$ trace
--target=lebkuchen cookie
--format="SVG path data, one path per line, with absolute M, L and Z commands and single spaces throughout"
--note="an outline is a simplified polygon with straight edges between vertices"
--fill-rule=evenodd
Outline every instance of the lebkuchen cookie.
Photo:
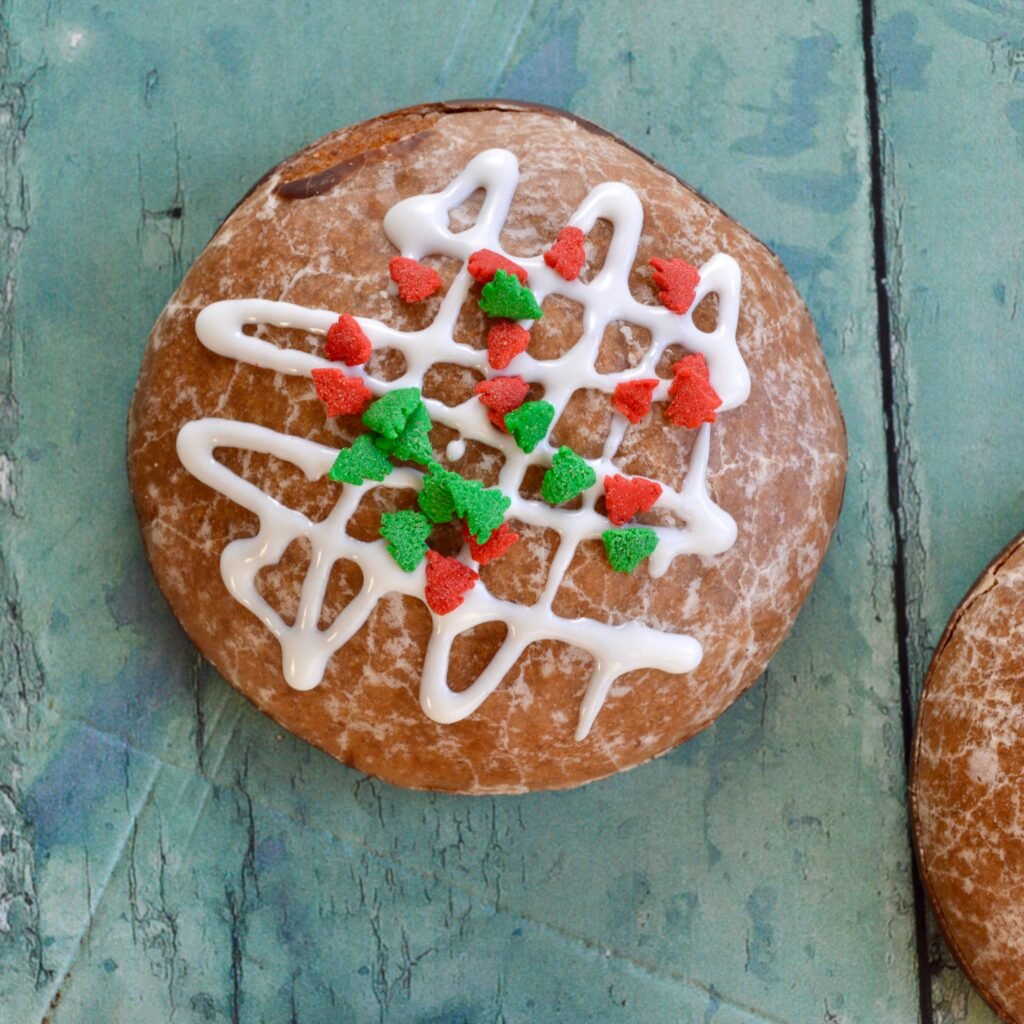
M 912 762 L 912 802 L 918 858 L 924 883 L 949 944 L 972 982 L 1006 1022 L 1024 1024 L 1024 538 L 1022 534 L 990 565 L 954 613 L 940 641 L 927 676 L 917 720 Z
M 556 110 L 496 101 L 420 105 L 335 132 L 282 162 L 256 185 L 218 230 L 160 316 L 146 351 L 128 426 L 130 476 L 149 559 L 171 607 L 201 651 L 233 685 L 282 726 L 348 764 L 400 786 L 475 794 L 572 787 L 642 763 L 701 731 L 754 682 L 790 628 L 821 564 L 840 506 L 847 457 L 842 419 L 811 318 L 778 259 L 751 235 L 674 176 L 596 126 Z

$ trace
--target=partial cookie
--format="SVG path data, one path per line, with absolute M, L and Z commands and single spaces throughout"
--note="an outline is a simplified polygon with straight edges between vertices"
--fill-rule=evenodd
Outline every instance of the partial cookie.
M 911 792 L 917 849 L 922 876 L 946 938 L 968 976 L 993 1008 L 1011 1024 L 1024 1022 L 1024 606 L 1024 534 L 1016 539 L 987 569 L 953 615 L 939 643 L 926 680 L 917 721 L 913 755 Z
M 129 471 L 147 550 L 160 586 L 187 632 L 223 675 L 280 724 L 347 763 L 401 786 L 478 793 L 571 787 L 639 764 L 687 739 L 712 721 L 756 679 L 792 624 L 820 566 L 838 515 L 847 460 L 842 420 L 811 318 L 776 256 L 722 212 L 663 169 L 595 126 L 550 109 L 486 101 L 418 106 L 336 132 L 282 163 L 253 188 L 202 253 L 153 328 L 129 423 Z

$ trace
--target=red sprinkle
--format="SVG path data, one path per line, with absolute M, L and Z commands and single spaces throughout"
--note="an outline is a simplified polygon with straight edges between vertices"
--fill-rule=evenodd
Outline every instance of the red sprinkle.
M 614 525 L 622 526 L 638 513 L 648 511 L 655 503 L 662 492 L 662 486 L 655 481 L 640 477 L 631 478 L 620 475 L 613 475 L 604 477 L 607 516 Z
M 707 365 L 705 357 L 699 353 L 684 356 L 673 365 L 673 373 L 676 378 L 685 373 L 692 372 L 697 374 L 706 381 L 710 381 L 710 371 Z M 672 383 L 669 389 L 669 394 L 675 394 L 676 383 Z
M 511 260 L 489 249 L 482 249 L 471 254 L 467 263 L 467 270 L 476 281 L 482 284 L 490 282 L 499 269 L 516 276 L 522 285 L 526 285 L 528 274 L 526 270 Z
M 697 354 L 684 357 L 673 365 L 674 379 L 668 391 L 672 399 L 665 411 L 666 418 L 678 425 L 694 430 L 705 422 L 712 423 L 716 421 L 716 410 L 723 402 L 710 382 L 709 370 L 702 355 Z
M 613 403 L 616 409 L 625 416 L 633 423 L 638 423 L 649 413 L 652 402 L 652 393 L 659 383 L 658 378 L 652 379 L 641 379 L 621 382 L 616 385 L 613 397 Z
M 327 415 L 331 417 L 346 414 L 357 414 L 363 412 L 372 399 L 373 395 L 360 378 L 348 377 L 340 370 L 330 368 L 312 370 L 312 377 L 317 395 L 327 406 Z
M 585 263 L 586 257 L 584 246 L 585 235 L 581 229 L 570 225 L 561 230 L 553 246 L 544 253 L 545 262 L 566 280 L 571 281 L 577 278 Z
M 488 417 L 491 423 L 503 433 L 508 433 L 504 420 L 505 414 L 519 407 L 525 400 L 530 386 L 519 376 L 509 376 L 480 381 L 476 386 L 475 391 L 484 406 L 488 408 Z
M 389 270 L 391 279 L 398 284 L 400 297 L 405 301 L 410 303 L 419 302 L 433 294 L 442 287 L 442 281 L 437 271 L 406 257 L 395 257 L 390 261 Z
M 520 539 L 520 535 L 512 530 L 508 523 L 502 523 L 498 529 L 494 530 L 485 544 L 479 544 L 469 532 L 467 527 L 463 523 L 463 536 L 469 542 L 471 556 L 479 565 L 485 565 L 494 560 L 501 557 Z
M 471 590 L 479 578 L 479 574 L 454 558 L 442 555 L 432 550 L 427 550 L 425 599 L 432 611 L 439 615 L 447 614 L 462 605 L 464 600 L 462 595 Z
M 529 342 L 529 331 L 511 320 L 498 320 L 489 328 L 487 339 L 489 365 L 494 369 L 505 369 L 515 356 L 526 350 Z
M 348 314 L 343 314 L 327 331 L 325 350 L 325 357 L 330 360 L 343 362 L 347 365 L 354 366 L 366 363 L 370 356 L 372 348 L 371 342 L 354 318 Z
M 480 398 L 483 405 L 489 409 L 502 413 L 510 412 L 522 405 L 529 391 L 529 386 L 520 375 L 498 377 L 481 381 L 475 386 L 475 392 Z
M 649 262 L 654 269 L 654 283 L 660 290 L 658 297 L 660 302 L 675 313 L 683 314 L 688 311 L 693 302 L 700 279 L 699 269 L 681 259 L 668 259 L 652 258 Z

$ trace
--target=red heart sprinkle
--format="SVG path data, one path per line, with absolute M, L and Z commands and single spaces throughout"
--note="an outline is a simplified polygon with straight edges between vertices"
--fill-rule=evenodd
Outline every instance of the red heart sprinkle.
M 329 418 L 340 415 L 362 413 L 373 397 L 371 392 L 360 378 L 348 377 L 340 370 L 329 368 L 312 370 L 312 377 L 317 395 L 326 405 Z
M 625 416 L 633 423 L 638 423 L 649 413 L 652 402 L 652 393 L 659 383 L 658 378 L 652 379 L 641 379 L 621 382 L 616 385 L 613 397 L 613 403 L 616 409 Z
M 366 363 L 371 353 L 372 347 L 370 340 L 353 317 L 344 313 L 327 331 L 325 350 L 325 357 L 332 361 L 340 361 L 350 366 L 360 365 Z
M 427 555 L 425 599 L 432 611 L 439 615 L 447 614 L 462 605 L 464 600 L 462 595 L 471 590 L 480 575 L 454 558 L 442 555 L 432 550 L 428 550 Z
M 510 412 L 522 405 L 529 391 L 529 386 L 520 375 L 496 377 L 478 382 L 475 387 L 475 392 L 480 398 L 483 405 L 489 409 L 503 413 Z
M 672 399 L 665 411 L 666 418 L 675 424 L 694 430 L 705 422 L 712 423 L 716 421 L 716 410 L 723 402 L 710 382 L 708 368 L 702 355 L 691 355 L 680 360 L 673 366 L 674 378 L 669 390 Z
M 604 477 L 607 517 L 616 526 L 622 526 L 638 513 L 647 511 L 655 504 L 663 489 L 659 483 L 642 477 L 631 478 L 620 475 Z
M 520 535 L 512 530 L 508 523 L 502 523 L 491 535 L 486 544 L 479 544 L 469 532 L 467 527 L 463 523 L 463 535 L 469 544 L 471 557 L 481 566 L 501 557 L 520 539 Z
M 400 297 L 406 302 L 412 303 L 421 301 L 433 294 L 442 287 L 442 281 L 437 271 L 406 257 L 395 257 L 390 261 L 389 270 L 391 278 L 398 285 Z
M 529 331 L 511 320 L 498 320 L 489 329 L 487 337 L 488 355 L 488 363 L 494 369 L 505 369 L 515 356 L 526 350 L 529 342 Z
M 658 297 L 660 302 L 675 313 L 685 314 L 692 304 L 700 281 L 700 274 L 698 269 L 682 259 L 668 259 L 652 258 L 649 262 L 654 269 L 654 283 L 660 290 Z
M 525 286 L 528 275 L 526 270 L 511 260 L 489 249 L 482 249 L 471 254 L 467 263 L 467 270 L 476 281 L 482 284 L 490 282 L 499 269 L 516 276 L 521 284 Z
M 586 257 L 584 245 L 585 235 L 581 229 L 570 225 L 561 230 L 553 246 L 544 253 L 545 262 L 566 280 L 571 281 L 577 278 L 585 263 Z
M 505 424 L 505 413 L 493 410 L 488 410 L 488 418 L 493 425 L 500 431 L 504 433 L 509 433 Z

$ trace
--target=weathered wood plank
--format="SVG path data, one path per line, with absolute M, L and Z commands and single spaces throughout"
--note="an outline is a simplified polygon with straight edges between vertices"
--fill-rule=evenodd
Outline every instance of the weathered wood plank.
M 919 689 L 933 648 L 948 617 L 981 569 L 1024 524 L 1020 430 L 1024 281 L 1024 31 L 1020 6 L 1010 2 L 934 4 L 879 0 L 876 39 L 883 152 L 898 447 L 908 607 L 911 684 Z M 936 1022 L 995 1021 L 954 965 L 931 919 L 929 956 Z
M 99 10 L 80 0 L 65 3 L 10 8 L 12 82 L 24 85 L 24 107 L 11 127 L 25 142 L 7 144 L 8 200 L 24 191 L 10 335 L 18 413 L 1 449 L 16 463 L 0 547 L 9 567 L 3 594 L 18 619 L 3 622 L 5 648 L 21 652 L 3 699 L 3 757 L 11 783 L 0 798 L 0 824 L 17 839 L 0 879 L 23 897 L 0 941 L 0 997 L 18 1020 L 37 1020 L 58 995 L 50 1020 L 219 1020 L 914 1021 L 917 1009 L 881 408 L 877 372 L 859 11 L 837 0 L 728 6 L 618 3 L 506 5 L 205 5 Z M 818 320 L 848 419 L 853 457 L 845 514 L 818 589 L 765 680 L 705 735 L 655 765 L 576 793 L 482 802 L 401 793 L 358 777 L 275 729 L 197 660 L 156 593 L 141 554 L 123 474 L 123 420 L 147 330 L 179 276 L 247 185 L 284 154 L 339 124 L 424 98 L 494 93 L 564 105 L 606 124 L 693 182 L 778 249 Z

